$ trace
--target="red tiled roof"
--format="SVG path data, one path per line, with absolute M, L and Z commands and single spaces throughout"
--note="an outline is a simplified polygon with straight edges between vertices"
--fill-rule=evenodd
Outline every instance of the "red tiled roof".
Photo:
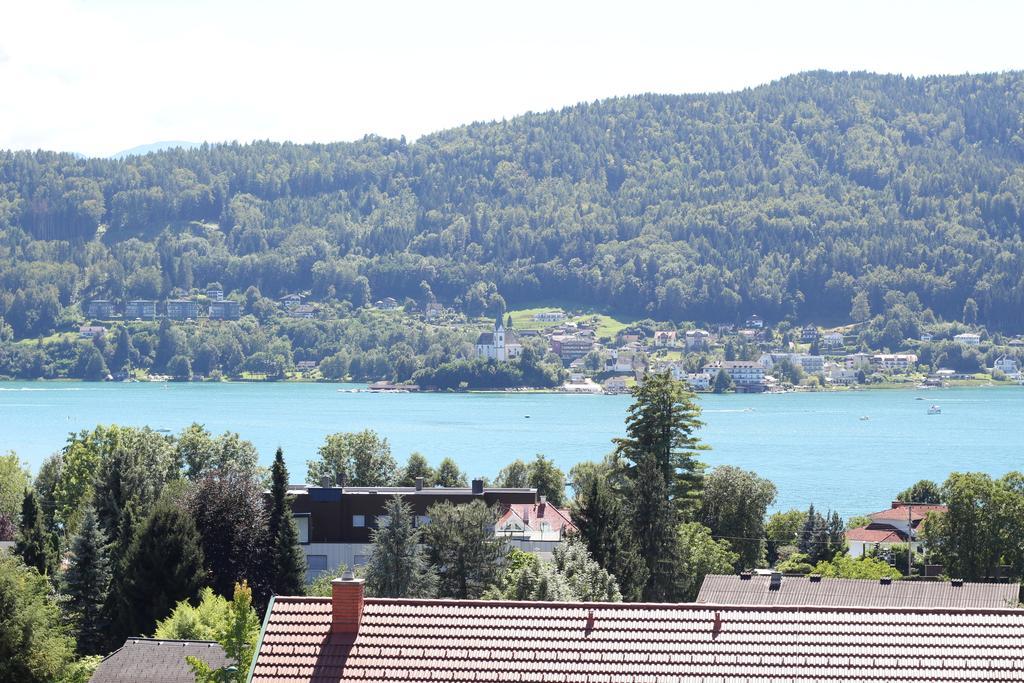
M 498 519 L 497 526 L 500 530 L 512 518 L 517 517 L 532 529 L 541 530 L 541 522 L 547 522 L 550 526 L 550 530 L 565 533 L 572 533 L 577 531 L 567 510 L 560 509 L 549 503 L 538 503 L 532 504 L 519 503 L 509 505 Z
M 638 683 L 663 681 L 771 683 L 825 681 L 1021 681 L 1024 675 L 1024 610 L 990 610 L 886 608 L 511 602 L 365 599 L 358 635 L 331 635 L 331 599 L 279 597 L 272 603 L 251 678 L 252 683 L 368 681 L 515 681 L 521 683 Z
M 886 525 L 871 525 L 852 529 L 845 532 L 845 537 L 847 541 L 853 541 L 875 543 L 904 543 L 908 540 L 905 533 L 893 527 Z
M 904 522 L 908 519 L 908 515 L 907 506 L 899 505 L 899 506 L 867 515 L 873 520 L 882 521 L 890 520 Z M 916 521 L 923 520 L 929 512 L 933 512 L 944 513 L 948 511 L 948 507 L 944 505 L 914 505 L 911 509 L 911 520 Z

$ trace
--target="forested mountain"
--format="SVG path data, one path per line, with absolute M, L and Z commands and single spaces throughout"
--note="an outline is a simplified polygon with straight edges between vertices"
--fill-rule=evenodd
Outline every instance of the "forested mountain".
M 613 99 L 440 132 L 413 143 L 370 137 L 351 143 L 301 145 L 270 143 L 209 145 L 111 161 L 45 152 L 0 152 L 0 312 L 22 333 L 40 334 L 63 307 L 88 298 L 158 298 L 215 281 L 238 293 L 255 284 L 265 297 L 309 289 L 314 297 L 363 303 L 384 296 L 419 298 L 425 280 L 438 298 L 472 310 L 496 290 L 512 305 L 557 298 L 609 311 L 665 319 L 733 322 L 754 311 L 767 319 L 846 323 L 854 299 L 862 291 L 856 317 L 883 310 L 887 291 L 912 292 L 941 318 L 961 319 L 968 297 L 977 302 L 977 322 L 1005 331 L 1024 331 L 1024 73 L 922 78 L 814 71 L 734 94 L 650 95 Z

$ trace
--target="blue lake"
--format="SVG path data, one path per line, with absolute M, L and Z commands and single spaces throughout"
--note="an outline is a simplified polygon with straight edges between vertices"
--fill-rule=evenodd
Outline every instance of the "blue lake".
M 629 396 L 581 396 L 554 394 L 388 394 L 338 392 L 343 385 L 286 383 L 123 384 L 0 382 L 0 452 L 13 449 L 35 470 L 46 455 L 60 449 L 68 433 L 101 424 L 147 425 L 176 432 L 195 421 L 216 433 L 234 430 L 257 445 L 263 462 L 269 463 L 277 446 L 283 447 L 294 483 L 303 480 L 306 464 L 328 433 L 372 428 L 389 439 L 395 456 L 401 463 L 413 450 L 423 453 L 433 464 L 451 455 L 469 475 L 493 476 L 508 461 L 544 453 L 565 469 L 582 460 L 600 458 L 611 449 L 611 438 L 622 435 Z M 780 490 L 775 508 L 816 506 L 838 510 L 844 517 L 884 508 L 896 493 L 922 477 L 942 481 L 950 471 L 977 470 L 997 475 L 1024 466 L 1020 428 L 1024 410 L 1024 387 L 872 391 L 812 394 L 700 396 L 706 424 L 699 436 L 713 448 L 703 458 L 709 465 L 734 464 L 771 479 Z M 941 404 L 942 415 L 927 415 L 931 403 Z

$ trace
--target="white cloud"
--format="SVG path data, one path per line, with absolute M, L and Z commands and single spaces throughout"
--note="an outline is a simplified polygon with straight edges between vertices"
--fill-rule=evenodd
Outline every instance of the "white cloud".
M 649 91 L 682 92 L 737 89 L 812 68 L 857 69 L 913 74 L 974 72 L 1024 67 L 1016 33 L 1024 18 L 1024 5 L 1013 3 L 960 5 L 950 2 L 724 2 L 711 4 L 636 2 L 381 2 L 135 2 L 123 0 L 41 0 L 5 6 L 0 45 L 0 147 L 62 149 L 102 155 L 155 140 L 289 139 L 302 142 L 353 139 L 367 133 L 408 137 L 474 120 L 507 117 L 603 97 Z

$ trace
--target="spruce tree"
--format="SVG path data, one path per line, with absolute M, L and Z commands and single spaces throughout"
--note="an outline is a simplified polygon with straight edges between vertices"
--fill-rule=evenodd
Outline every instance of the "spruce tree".
M 437 578 L 420 544 L 420 533 L 414 524 L 414 516 L 411 508 L 398 497 L 393 495 L 385 504 L 385 513 L 388 518 L 387 524 L 373 532 L 372 538 L 373 548 L 366 570 L 366 586 L 371 595 L 378 597 L 405 598 L 427 598 L 436 596 Z
M 54 575 L 58 562 L 58 552 L 53 538 L 45 530 L 42 512 L 33 490 L 27 488 L 22 502 L 21 519 L 16 540 L 15 551 L 23 560 L 26 565 L 35 568 L 41 575 Z
M 64 590 L 67 597 L 66 606 L 77 631 L 78 653 L 85 655 L 99 654 L 106 651 L 109 616 L 106 606 L 111 580 L 111 567 L 108 555 L 107 540 L 97 521 L 95 510 L 90 504 L 85 513 L 80 530 L 72 542 L 68 568 L 63 576 Z
M 282 449 L 278 447 L 272 469 L 271 506 L 268 527 L 268 540 L 271 553 L 272 576 L 270 581 L 272 593 L 283 595 L 299 595 L 303 593 L 306 564 L 303 552 L 298 543 L 298 533 L 287 497 L 288 473 L 284 462 Z
M 204 559 L 199 536 L 191 516 L 168 500 L 161 500 L 155 507 L 140 529 L 125 559 L 124 607 L 115 625 L 115 631 L 124 636 L 151 633 L 159 619 L 166 617 L 181 599 L 196 599 L 206 580 Z

